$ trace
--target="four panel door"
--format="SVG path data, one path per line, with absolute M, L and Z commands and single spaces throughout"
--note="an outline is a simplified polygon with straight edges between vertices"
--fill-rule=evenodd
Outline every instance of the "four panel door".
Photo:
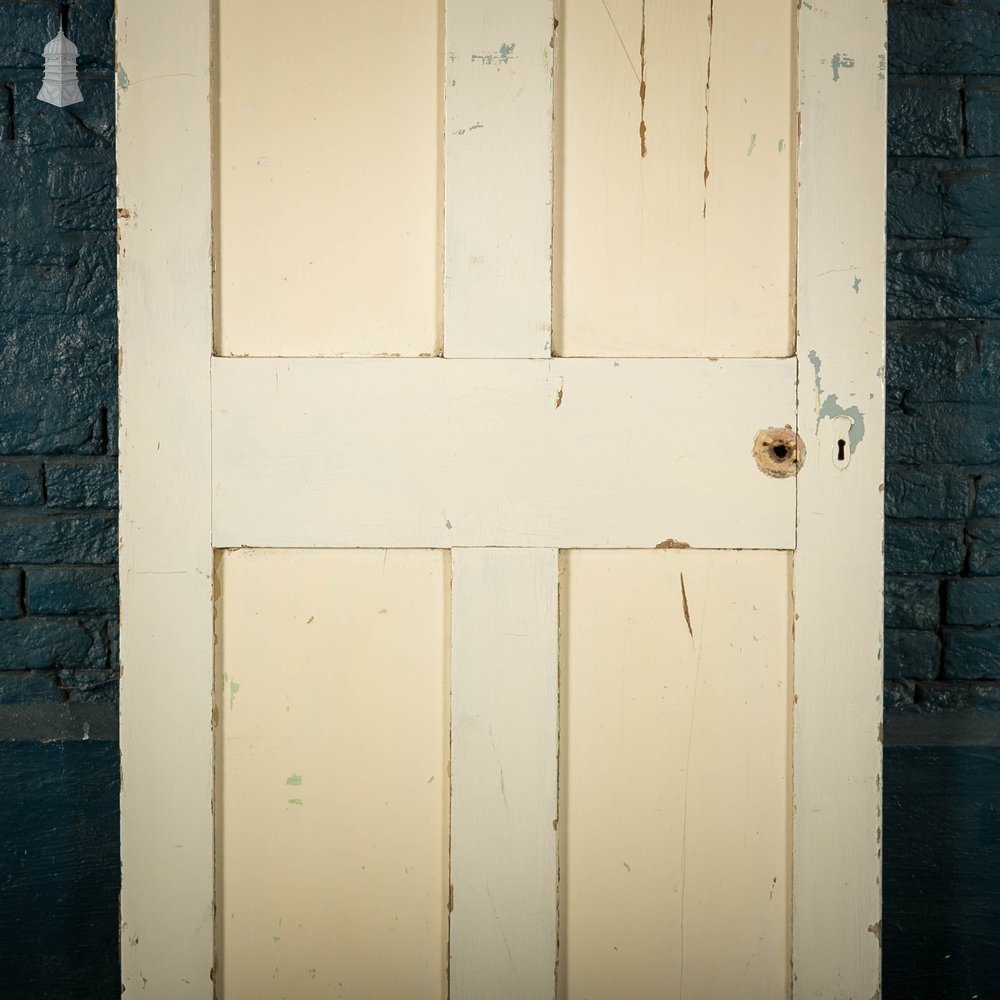
M 880 154 L 881 6 L 860 0 L 812 22 L 787 1 L 671 0 L 465 0 L 274 6 L 220 0 L 217 21 L 186 21 L 187 41 L 144 4 L 126 5 L 119 33 L 150 83 L 122 90 L 123 558 L 123 962 L 126 990 L 163 996 L 391 998 L 868 997 L 877 988 L 880 447 L 880 235 L 857 218 L 825 162 L 824 130 L 864 107 L 871 133 L 847 168 L 874 200 L 882 175 L 863 174 Z M 165 106 L 157 72 L 186 64 L 212 94 L 212 115 L 182 132 L 172 168 L 154 165 L 159 136 L 141 117 Z M 157 348 L 131 331 L 172 290 L 169 326 L 189 333 Z M 151 706 L 153 646 L 161 663 L 183 663 L 176 691 Z M 191 624 L 173 635 L 156 626 L 168 606 Z M 849 69 L 829 70 L 833 37 L 850 55 Z

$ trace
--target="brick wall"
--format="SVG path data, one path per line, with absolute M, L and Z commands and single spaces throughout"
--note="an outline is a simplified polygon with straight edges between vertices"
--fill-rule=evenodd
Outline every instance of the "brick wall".
M 116 702 L 117 610 L 116 330 L 114 204 L 113 3 L 109 0 L 80 0 L 69 3 L 0 2 L 0 516 L 0 703 Z M 62 110 L 37 101 L 44 43 L 56 32 L 60 8 L 66 12 L 67 32 L 77 45 L 84 103 Z
M 897 0 L 890 4 L 889 83 L 888 305 L 885 670 L 888 708 L 910 710 L 1000 705 L 1000 1 L 925 3 Z
M 114 192 L 113 0 L 0 0 L 0 789 L 0 1000 L 109 1000 L 120 995 L 117 950 L 118 841 L 116 487 L 116 358 Z M 81 54 L 79 64 L 84 103 L 65 110 L 36 101 L 42 77 L 42 48 L 57 30 L 60 12 Z

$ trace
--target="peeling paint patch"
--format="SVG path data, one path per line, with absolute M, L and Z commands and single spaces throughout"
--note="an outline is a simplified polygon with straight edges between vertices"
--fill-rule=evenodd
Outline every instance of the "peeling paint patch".
M 848 434 L 849 442 L 849 449 L 852 455 L 864 437 L 865 431 L 864 415 L 857 406 L 844 407 L 840 405 L 836 394 L 830 394 L 824 400 L 817 419 L 817 426 L 823 418 L 847 417 L 851 422 L 851 427 Z
M 839 81 L 841 70 L 853 68 L 855 65 L 855 59 L 847 55 L 839 53 L 834 53 L 830 60 L 832 72 L 832 78 L 834 82 Z
M 747 156 L 750 157 L 753 153 L 755 149 L 757 142 L 757 133 L 753 133 L 751 136 L 747 151 Z
M 299 805 L 299 806 L 303 805 L 303 800 L 299 798 L 293 798 L 287 800 L 289 805 Z
M 676 540 L 672 538 L 668 538 L 656 544 L 655 549 L 689 549 L 690 547 L 689 543 Z
M 640 122 L 639 129 L 641 158 L 645 158 L 647 154 L 645 111 L 646 87 L 646 62 L 645 58 L 646 32 L 646 2 L 642 0 L 641 9 L 640 65 L 640 83 L 639 87 L 640 107 Z
M 445 522 L 445 526 L 448 530 L 452 530 L 453 528 L 452 522 L 448 519 L 446 519 Z
M 777 145 L 777 149 L 779 153 L 783 152 L 785 147 L 785 139 L 779 139 Z
M 230 682 L 230 710 L 233 711 L 236 695 L 240 689 L 240 684 L 234 680 Z
M 295 774 L 291 774 L 286 780 L 286 785 L 293 786 L 302 786 L 302 779 L 301 775 Z
M 861 280 L 859 277 L 855 277 L 853 280 L 852 286 L 855 293 L 858 294 L 860 289 L 861 284 Z
M 121 89 L 126 89 L 129 87 L 130 83 L 128 76 L 121 64 L 119 62 L 117 69 L 117 77 L 118 87 Z

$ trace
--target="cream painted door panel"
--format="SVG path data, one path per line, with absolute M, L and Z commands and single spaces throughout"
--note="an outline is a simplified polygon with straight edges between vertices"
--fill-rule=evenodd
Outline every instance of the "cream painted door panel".
M 884 6 L 876 0 L 797 6 L 789 0 L 387 0 L 296 4 L 123 0 L 118 11 L 122 390 L 122 965 L 126 996 L 207 1000 L 536 1000 L 861 998 L 878 991 L 883 248 Z

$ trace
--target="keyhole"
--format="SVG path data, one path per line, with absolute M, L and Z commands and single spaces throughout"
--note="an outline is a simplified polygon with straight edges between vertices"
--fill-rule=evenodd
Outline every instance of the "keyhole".
M 838 440 L 838 449 L 837 460 L 841 462 L 845 461 L 845 457 L 846 441 L 842 438 Z

